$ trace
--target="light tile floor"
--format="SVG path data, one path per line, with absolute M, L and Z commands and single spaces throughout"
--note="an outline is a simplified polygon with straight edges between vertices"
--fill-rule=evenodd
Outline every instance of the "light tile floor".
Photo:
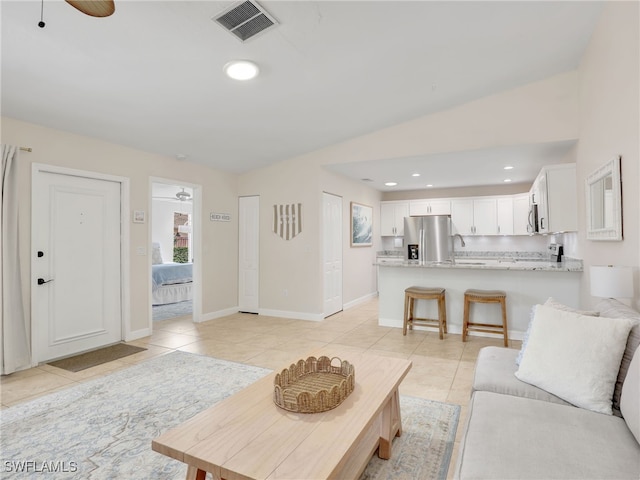
M 130 343 L 148 348 L 142 352 L 76 373 L 70 372 L 44 364 L 37 367 L 0 378 L 2 409 L 130 366 L 156 356 L 180 350 L 273 369 L 283 368 L 315 348 L 336 344 L 377 355 L 409 358 L 414 365 L 399 388 L 402 394 L 461 405 L 462 409 L 452 463 L 455 463 L 460 431 L 465 421 L 475 361 L 480 348 L 490 345 L 502 346 L 502 337 L 491 338 L 472 336 L 463 344 L 460 335 L 448 334 L 443 341 L 438 338 L 438 333 L 415 330 L 403 337 L 401 329 L 378 326 L 378 300 L 372 300 L 332 316 L 321 322 L 315 322 L 239 313 L 199 324 L 192 323 L 190 316 L 155 322 L 153 335 Z M 520 348 L 520 342 L 512 342 L 511 348 Z M 453 466 L 448 470 L 451 476 Z

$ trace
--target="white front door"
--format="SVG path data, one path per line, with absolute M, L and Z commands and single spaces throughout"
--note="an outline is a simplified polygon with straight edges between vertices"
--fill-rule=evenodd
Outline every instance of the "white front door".
M 259 196 L 239 197 L 239 275 L 238 298 L 240 312 L 258 313 L 259 309 Z
M 323 243 L 324 247 L 323 260 L 323 265 L 324 287 L 323 291 L 324 299 L 324 318 L 343 310 L 342 287 L 342 198 L 338 196 L 326 193 L 323 193 L 323 228 L 324 232 Z
M 35 356 L 38 363 L 115 343 L 122 339 L 121 274 L 121 182 L 44 171 L 35 169 L 33 178 L 32 211 L 32 298 Z

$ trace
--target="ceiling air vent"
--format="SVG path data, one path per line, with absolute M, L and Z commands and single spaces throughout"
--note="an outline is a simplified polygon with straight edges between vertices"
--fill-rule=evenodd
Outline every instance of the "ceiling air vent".
M 277 25 L 277 21 L 260 6 L 256 2 L 247 0 L 233 5 L 218 15 L 211 18 L 243 42 Z

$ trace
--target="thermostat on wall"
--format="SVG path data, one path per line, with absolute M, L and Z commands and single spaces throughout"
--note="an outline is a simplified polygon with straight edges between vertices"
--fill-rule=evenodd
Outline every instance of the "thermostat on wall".
M 211 221 L 230 222 L 231 220 L 231 215 L 227 213 L 217 213 L 211 212 L 210 215 L 210 219 Z

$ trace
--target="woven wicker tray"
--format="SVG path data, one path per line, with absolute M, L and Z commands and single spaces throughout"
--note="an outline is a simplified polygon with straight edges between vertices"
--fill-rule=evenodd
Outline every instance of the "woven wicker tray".
M 332 358 L 322 356 L 318 358 L 310 357 L 305 360 L 301 360 L 276 375 L 274 382 L 274 401 L 276 405 L 286 410 L 299 413 L 318 413 L 332 409 L 341 404 L 353 390 L 355 385 L 355 371 L 353 365 L 336 357 Z

